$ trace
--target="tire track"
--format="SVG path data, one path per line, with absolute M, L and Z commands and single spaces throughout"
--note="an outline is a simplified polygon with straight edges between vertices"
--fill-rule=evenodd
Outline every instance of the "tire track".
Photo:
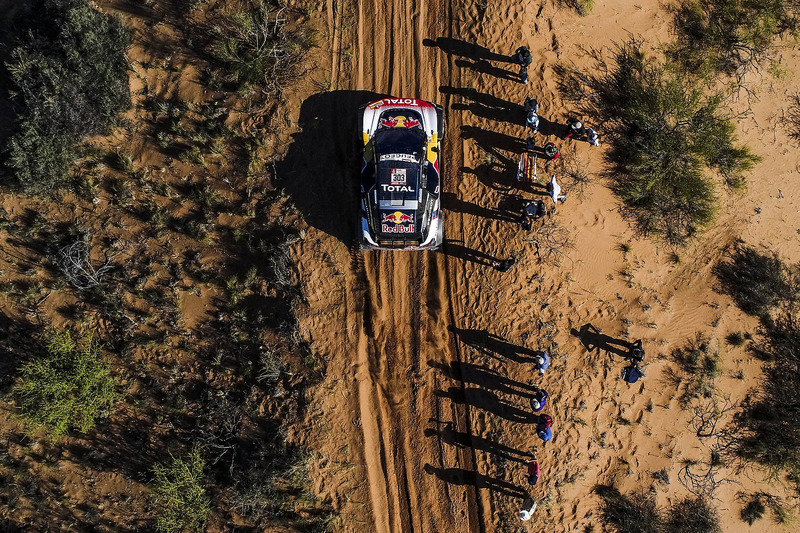
M 443 254 L 371 252 L 351 266 L 348 303 L 355 326 L 351 336 L 355 350 L 358 419 L 362 430 L 352 444 L 360 446 L 368 483 L 373 530 L 379 533 L 396 533 L 455 531 L 481 531 L 474 487 L 450 484 L 425 471 L 426 465 L 472 469 L 472 450 L 446 448 L 423 434 L 431 419 L 452 421 L 460 431 L 468 430 L 465 407 L 438 397 L 433 393 L 449 384 L 429 364 L 429 360 L 447 364 L 456 357 L 456 346 L 446 327 L 452 320 L 448 266 Z M 410 0 L 358 0 L 358 18 L 354 40 L 356 69 L 350 88 L 354 90 L 370 89 L 382 93 L 437 101 L 439 81 L 449 75 L 441 69 L 448 66 L 438 58 L 437 51 L 423 48 L 424 33 L 430 21 L 444 21 L 450 9 L 448 1 Z M 445 187 L 456 172 L 445 171 Z M 384 36 L 379 34 L 384 20 L 387 24 Z M 458 159 L 445 164 L 457 169 Z

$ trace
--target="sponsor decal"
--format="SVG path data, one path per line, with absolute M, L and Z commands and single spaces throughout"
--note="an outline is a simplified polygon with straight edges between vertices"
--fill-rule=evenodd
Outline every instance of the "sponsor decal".
M 403 168 L 392 168 L 390 172 L 390 181 L 391 185 L 406 185 L 406 173 L 407 169 Z
M 412 186 L 397 185 L 391 185 L 381 184 L 381 187 L 384 192 L 408 192 L 412 193 L 416 191 Z
M 382 233 L 414 233 L 414 224 L 403 225 L 391 226 L 386 224 L 382 224 Z
M 408 222 L 413 222 L 413 217 L 410 215 L 401 212 L 397 210 L 396 212 L 383 214 L 382 221 L 383 223 L 390 222 L 397 225 L 402 224 Z
M 389 117 L 384 119 L 380 119 L 379 127 L 393 128 L 397 127 L 402 128 L 410 128 L 417 127 L 421 128 L 421 124 L 419 120 L 411 118 L 404 116 L 395 116 L 393 117 Z
M 407 99 L 391 98 L 387 98 L 373 103 L 368 106 L 369 109 L 376 109 L 384 105 L 402 105 L 417 106 L 422 105 L 418 103 L 416 99 Z
M 385 154 L 380 156 L 379 161 L 386 161 L 388 160 L 404 162 L 417 162 L 417 159 L 413 155 L 407 154 Z

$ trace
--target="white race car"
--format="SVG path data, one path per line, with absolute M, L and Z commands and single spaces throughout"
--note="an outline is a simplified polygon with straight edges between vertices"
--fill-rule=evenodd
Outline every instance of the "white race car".
M 417 250 L 436 250 L 443 242 L 443 229 L 440 205 L 440 144 L 443 136 L 444 120 L 442 107 L 422 100 L 403 98 L 385 98 L 364 106 L 362 125 L 363 159 L 361 174 L 361 227 L 360 238 L 362 249 Z

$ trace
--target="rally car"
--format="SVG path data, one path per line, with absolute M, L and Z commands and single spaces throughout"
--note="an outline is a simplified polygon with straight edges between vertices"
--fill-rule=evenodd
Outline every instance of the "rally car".
M 405 250 L 435 250 L 442 244 L 443 229 L 440 205 L 440 147 L 444 126 L 443 108 L 422 100 L 402 98 L 385 98 L 366 105 L 363 109 L 362 126 L 363 160 L 361 174 L 361 219 L 360 238 L 362 250 L 376 249 Z

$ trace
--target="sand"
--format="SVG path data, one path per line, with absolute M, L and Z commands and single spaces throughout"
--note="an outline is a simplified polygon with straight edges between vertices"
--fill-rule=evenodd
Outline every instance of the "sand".
M 582 531 L 591 526 L 602 529 L 594 486 L 612 483 L 624 492 L 654 488 L 663 507 L 689 494 L 684 461 L 700 461 L 688 473 L 705 473 L 716 437 L 698 437 L 691 425 L 694 404 L 681 404 L 682 387 L 669 380 L 670 353 L 701 333 L 719 350 L 724 374 L 716 380 L 717 402 L 736 405 L 761 376 L 760 363 L 723 340 L 733 331 L 754 331 L 757 324 L 716 291 L 712 267 L 736 238 L 774 250 L 787 260 L 799 260 L 797 157 L 779 122 L 792 90 L 790 77 L 780 81 L 763 72 L 747 78 L 759 97 L 749 103 L 743 94 L 730 102 L 741 139 L 764 158 L 752 173 L 749 189 L 738 198 L 720 194 L 721 213 L 713 226 L 685 248 L 676 250 L 634 235 L 602 177 L 604 147 L 549 138 L 591 174 L 582 196 L 576 188 L 546 223 L 566 228 L 573 242 L 558 263 L 538 261 L 530 236 L 508 221 L 508 206 L 538 194 L 507 187 L 524 130 L 507 112 L 529 95 L 539 98 L 542 118 L 561 123 L 573 112 L 559 97 L 554 69 L 560 63 L 591 69 L 590 47 L 604 50 L 634 34 L 656 45 L 669 39 L 669 16 L 659 1 L 632 3 L 600 0 L 587 18 L 551 4 L 496 2 L 484 7 L 452 3 L 360 1 L 355 7 L 330 2 L 320 7 L 329 37 L 314 78 L 335 90 L 299 99 L 297 151 L 315 142 L 315 161 L 303 161 L 290 145 L 287 165 L 298 203 L 310 226 L 307 239 L 295 249 L 310 306 L 301 318 L 304 332 L 327 362 L 327 379 L 313 390 L 307 427 L 295 436 L 318 452 L 314 472 L 317 493 L 333 499 L 342 531 L 496 531 L 519 524 L 515 514 L 528 493 L 541 504 L 525 530 Z M 446 106 L 447 128 L 443 154 L 446 251 L 436 253 L 358 252 L 353 248 L 354 218 L 343 206 L 353 206 L 354 142 L 340 137 L 354 124 L 357 105 L 383 94 L 427 99 Z M 764 490 L 796 502 L 789 489 L 755 469 L 736 471 L 726 465 L 715 472 L 715 500 L 726 532 L 744 530 L 737 493 Z M 571 331 L 590 325 L 621 342 L 644 339 L 647 377 L 631 387 L 618 378 L 623 358 L 604 351 L 589 351 Z M 545 446 L 536 438 L 528 401 L 533 385 L 549 390 L 555 438 Z M 513 79 L 514 66 L 494 59 L 522 44 L 529 45 L 535 59 L 527 88 Z M 542 465 L 542 480 L 533 488 L 524 481 L 524 453 L 535 450 Z M 553 365 L 543 377 L 534 372 L 529 353 L 539 348 L 551 350 Z M 519 259 L 512 272 L 501 274 L 482 262 L 514 255 Z M 794 48 L 777 49 L 783 68 L 796 73 L 800 57 Z M 306 202 L 296 192 L 310 186 L 318 203 Z M 782 529 L 765 519 L 756 526 L 768 532 Z M 669 483 L 656 482 L 652 473 L 665 470 Z M 487 173 L 488 153 L 501 163 Z M 718 425 L 722 428 L 731 419 L 728 411 Z M 603 135 L 603 126 L 586 121 Z

